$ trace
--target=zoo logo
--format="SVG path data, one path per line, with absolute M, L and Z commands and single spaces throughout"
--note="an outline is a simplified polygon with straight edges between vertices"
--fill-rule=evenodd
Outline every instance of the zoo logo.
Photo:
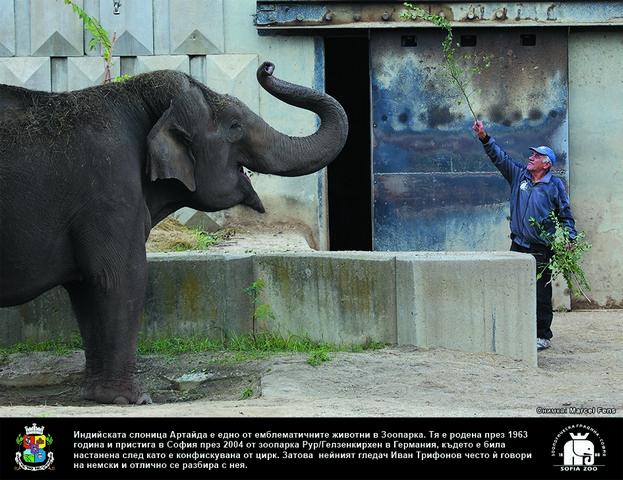
M 43 432 L 45 427 L 39 427 L 33 423 L 32 427 L 25 427 L 26 436 L 18 435 L 16 442 L 19 448 L 14 457 L 18 467 L 14 467 L 15 470 L 38 471 L 48 469 L 53 470 L 56 468 L 51 466 L 54 460 L 54 456 L 50 449 L 53 442 L 52 435 L 45 436 Z
M 599 433 L 590 426 L 578 424 L 567 427 L 560 432 L 556 437 L 552 447 L 551 456 L 562 460 L 562 464 L 555 464 L 554 466 L 559 467 L 561 471 L 573 471 L 596 472 L 599 467 L 603 467 L 603 460 L 606 456 L 606 449 L 605 444 Z

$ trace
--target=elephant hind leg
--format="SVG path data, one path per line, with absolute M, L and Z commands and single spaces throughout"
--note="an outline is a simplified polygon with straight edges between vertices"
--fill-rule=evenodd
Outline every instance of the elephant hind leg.
M 64 285 L 69 294 L 82 336 L 86 362 L 82 393 L 84 398 L 101 403 L 133 403 L 142 404 L 151 403 L 150 397 L 133 378 L 136 361 L 139 325 L 144 301 L 147 271 L 146 260 L 144 266 L 133 266 L 129 272 L 124 272 L 124 278 L 112 285 L 105 286 L 100 283 L 84 281 L 74 282 Z

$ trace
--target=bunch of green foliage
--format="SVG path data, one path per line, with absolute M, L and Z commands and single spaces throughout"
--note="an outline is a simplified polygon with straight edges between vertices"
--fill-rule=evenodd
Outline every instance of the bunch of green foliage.
M 207 232 L 202 229 L 195 229 L 194 232 L 198 242 L 200 250 L 206 250 L 210 249 L 212 245 L 218 244 L 223 238 L 217 233 L 213 233 Z
M 213 246 L 221 242 L 222 238 L 219 232 L 214 233 L 208 232 L 200 228 L 191 229 L 183 230 L 194 236 L 196 240 L 196 242 L 182 238 L 183 239 L 174 239 L 170 245 L 164 245 L 165 249 L 167 247 L 177 252 L 190 251 L 198 250 L 199 251 L 209 250 Z
M 546 232 L 542 225 L 537 222 L 534 218 L 530 218 L 530 223 L 540 229 L 540 236 L 548 242 L 553 253 L 546 268 L 550 269 L 552 273 L 552 279 L 557 278 L 560 274 L 564 277 L 568 289 L 577 297 L 580 293 L 590 302 L 585 293 L 591 289 L 585 277 L 585 274 L 580 266 L 582 262 L 582 254 L 586 251 L 591 248 L 591 244 L 580 240 L 585 237 L 585 232 L 578 232 L 576 239 L 571 239 L 568 231 L 559 221 L 554 212 L 550 212 L 550 216 L 555 228 L 555 233 L 550 233 Z M 543 271 L 538 273 L 538 278 L 542 277 Z
M 410 12 L 402 13 L 400 17 L 413 20 L 422 19 L 430 22 L 446 31 L 447 35 L 442 43 L 443 53 L 443 59 L 442 64 L 448 72 L 441 75 L 449 77 L 458 87 L 462 96 L 457 102 L 461 105 L 464 98 L 475 120 L 478 120 L 469 98 L 477 91 L 472 88 L 473 77 L 481 72 L 485 68 L 490 66 L 489 55 L 481 57 L 477 55 L 467 55 L 457 56 L 456 47 L 460 47 L 460 44 L 454 44 L 452 29 L 450 21 L 441 16 L 431 14 L 420 8 L 416 7 L 409 3 L 403 5 L 410 10 Z M 471 67 L 465 66 L 471 63 Z

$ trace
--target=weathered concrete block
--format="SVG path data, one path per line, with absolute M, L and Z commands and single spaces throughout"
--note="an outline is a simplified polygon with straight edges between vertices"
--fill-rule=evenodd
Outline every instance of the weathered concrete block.
M 283 333 L 302 335 L 318 341 L 340 344 L 360 344 L 369 339 L 396 344 L 394 258 L 390 255 L 357 253 L 351 254 L 345 253 L 285 254 L 256 255 L 256 277 L 265 280 L 265 302 L 270 306 L 276 317 L 275 321 L 269 322 L 262 327 L 279 330 Z
M 438 347 L 471 352 L 494 352 L 525 360 L 536 367 L 535 272 L 535 262 L 532 256 L 507 252 L 489 252 L 485 253 L 446 253 L 398 254 L 396 258 L 397 312 L 398 343 L 427 347 Z
M 223 255 L 187 252 L 149 255 L 149 280 L 142 319 L 141 330 L 146 337 L 189 336 L 200 333 L 210 337 L 216 337 L 233 332 L 239 335 L 249 333 L 252 327 L 253 309 L 250 297 L 242 290 L 253 281 L 253 261 L 250 255 Z M 79 334 L 77 323 L 67 294 L 61 286 L 45 293 L 36 299 L 23 305 L 0 309 L 0 345 L 7 345 L 28 340 L 40 341 L 70 338 Z
M 0 310 L 0 323 L 4 323 L 7 317 L 14 323 L 17 314 L 22 322 L 20 338 L 12 337 L 12 343 L 29 340 L 38 341 L 68 339 L 79 335 L 79 330 L 66 291 L 60 286 L 45 293 L 34 300 L 22 305 Z M 7 339 L 0 339 L 0 343 L 4 340 L 8 343 Z
M 51 67 L 50 58 L 44 57 L 8 57 L 6 58 L 0 58 L 0 83 L 19 86 L 37 90 L 51 91 Z
M 200 332 L 210 337 L 217 337 L 234 332 L 238 334 L 251 332 L 253 313 L 253 306 L 248 296 L 242 289 L 248 286 L 253 275 L 253 258 L 249 255 L 226 255 L 180 252 L 181 253 L 149 254 L 149 280 L 141 329 L 146 334 L 153 337 L 166 336 L 189 336 Z
M 5 347 L 13 345 L 22 341 L 23 339 L 23 319 L 18 307 L 11 307 L 0 310 L 0 347 Z

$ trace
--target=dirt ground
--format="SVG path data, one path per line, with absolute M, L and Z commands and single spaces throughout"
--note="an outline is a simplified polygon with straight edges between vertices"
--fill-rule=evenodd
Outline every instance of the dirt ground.
M 331 360 L 314 367 L 307 362 L 308 355 L 296 354 L 280 355 L 256 361 L 236 362 L 221 354 L 184 355 L 174 357 L 140 356 L 137 369 L 137 378 L 146 388 L 155 402 L 151 405 L 109 406 L 80 400 L 79 385 L 84 363 L 83 352 L 77 351 L 66 356 L 43 354 L 16 354 L 0 358 L 0 416 L 12 417 L 33 416 L 60 417 L 74 416 L 157 417 L 189 416 L 196 417 L 368 417 L 389 416 L 412 417 L 532 417 L 544 415 L 543 409 L 561 409 L 574 416 L 573 408 L 589 408 L 589 415 L 621 417 L 623 409 L 623 310 L 583 310 L 556 314 L 553 326 L 555 336 L 552 348 L 538 354 L 538 368 L 496 354 L 473 354 L 440 349 L 388 346 L 384 349 L 362 353 L 331 353 Z M 237 230 L 235 235 L 212 248 L 214 252 L 289 251 L 309 249 L 304 236 L 284 226 L 255 232 Z

